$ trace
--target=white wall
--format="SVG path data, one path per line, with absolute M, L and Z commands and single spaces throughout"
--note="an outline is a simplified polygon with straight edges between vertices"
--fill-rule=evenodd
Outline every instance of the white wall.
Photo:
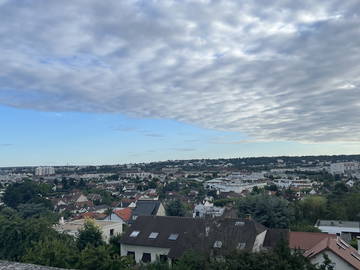
M 257 235 L 256 237 L 252 251 L 255 252 L 259 252 L 261 249 L 263 245 L 267 231 L 263 231 L 263 232 Z
M 135 259 L 136 263 L 142 262 L 141 261 L 144 252 L 145 253 L 150 253 L 151 255 L 151 262 L 155 262 L 158 256 L 163 255 L 167 255 L 171 249 L 167 248 L 148 247 L 146 246 L 137 246 L 131 245 L 121 244 L 121 256 L 126 256 L 128 252 L 128 251 L 135 252 Z
M 102 235 L 104 241 L 108 243 L 111 237 L 110 234 L 110 230 L 113 229 L 114 229 L 114 233 L 113 236 L 117 236 L 115 235 L 120 234 L 123 232 L 122 229 L 123 228 L 122 224 L 123 224 L 122 222 L 118 222 L 118 223 L 113 224 L 101 227 Z
M 158 216 L 165 216 L 166 214 L 165 209 L 162 203 L 161 202 L 158 210 L 156 214 Z
M 335 264 L 334 267 L 335 270 L 352 270 L 356 269 L 330 250 L 327 250 L 311 258 L 310 260 L 312 264 L 319 264 L 319 265 L 323 263 L 324 259 L 323 255 L 324 253 L 328 255 L 331 262 Z

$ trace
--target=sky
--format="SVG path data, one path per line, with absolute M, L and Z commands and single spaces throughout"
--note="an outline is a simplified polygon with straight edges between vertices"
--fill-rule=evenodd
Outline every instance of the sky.
M 258 156 L 340 154 L 360 154 L 360 2 L 356 0 L 301 1 L 267 0 L 240 1 L 234 0 L 110 0 L 106 1 L 90 0 L 0 0 L 0 166 L 13 166 L 111 164 L 179 159 Z

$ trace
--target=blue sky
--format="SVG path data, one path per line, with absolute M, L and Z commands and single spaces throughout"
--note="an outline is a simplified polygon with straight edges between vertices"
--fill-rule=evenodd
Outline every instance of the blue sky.
M 0 106 L 0 121 L 2 125 L 0 152 L 0 166 L 38 165 L 95 164 L 114 164 L 175 159 L 257 156 L 323 154 L 347 154 L 356 153 L 359 149 L 347 144 L 304 144 L 293 142 L 253 142 L 239 133 L 205 129 L 165 119 L 141 119 L 131 118 L 116 114 L 74 113 L 42 112 Z
M 227 0 L 122 0 L 99 1 L 95 0 L 40 0 L 36 1 L 0 0 L 0 166 L 20 165 L 107 164 L 174 159 L 256 156 L 336 154 L 358 154 L 360 149 L 360 38 L 358 28 L 360 21 L 360 4 L 359 0 L 297 1 L 259 0 L 249 1 Z

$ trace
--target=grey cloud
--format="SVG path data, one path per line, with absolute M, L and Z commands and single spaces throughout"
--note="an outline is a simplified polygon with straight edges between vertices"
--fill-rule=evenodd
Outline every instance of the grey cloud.
M 32 2 L 0 1 L 0 103 L 16 107 L 58 112 L 71 111 L 110 113 L 121 113 L 134 117 L 147 117 L 173 119 L 211 129 L 241 132 L 256 140 L 284 140 L 310 142 L 337 141 L 356 141 L 360 136 L 360 48 L 359 17 L 360 5 L 359 0 L 300 1 L 268 1 L 258 0 L 249 2 L 230 0 L 201 2 L 197 1 L 111 1 L 79 0 L 49 1 L 41 0 Z

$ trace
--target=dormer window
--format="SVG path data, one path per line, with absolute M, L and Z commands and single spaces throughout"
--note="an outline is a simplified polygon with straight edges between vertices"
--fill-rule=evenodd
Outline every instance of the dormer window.
M 214 244 L 214 246 L 212 247 L 217 248 L 221 248 L 222 246 L 222 242 L 220 241 L 215 241 Z
M 138 236 L 140 232 L 141 231 L 133 231 L 130 235 L 130 237 L 134 237 L 134 238 Z
M 156 239 L 159 234 L 158 232 L 151 232 L 149 236 L 150 239 Z

